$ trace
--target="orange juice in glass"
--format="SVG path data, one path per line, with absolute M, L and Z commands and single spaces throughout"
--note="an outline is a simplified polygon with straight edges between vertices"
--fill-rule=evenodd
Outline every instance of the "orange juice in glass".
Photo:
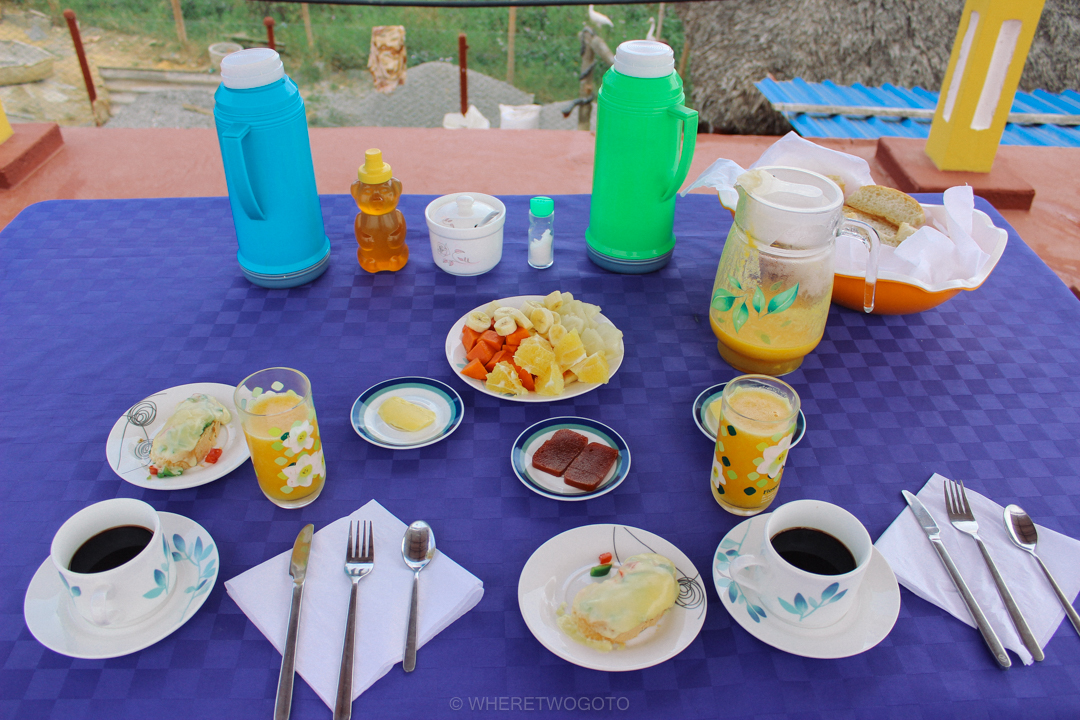
M 321 440 L 308 378 L 301 372 L 287 368 L 271 368 L 251 374 L 234 391 L 234 403 L 239 413 L 260 488 L 269 500 L 282 508 L 298 508 L 308 505 L 318 497 L 324 485 L 326 472 Z
M 727 383 L 722 396 L 716 443 L 711 472 L 710 485 L 715 500 L 726 510 L 736 515 L 749 516 L 763 512 L 773 501 L 781 478 L 800 409 L 800 398 L 792 387 L 781 380 L 766 375 L 743 375 Z

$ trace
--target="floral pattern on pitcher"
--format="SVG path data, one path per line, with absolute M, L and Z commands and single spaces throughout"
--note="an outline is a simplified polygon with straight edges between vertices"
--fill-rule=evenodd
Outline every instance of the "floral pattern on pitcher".
M 776 293 L 767 301 L 764 293 L 758 285 L 751 291 L 743 288 L 741 283 L 732 275 L 727 278 L 736 291 L 716 287 L 711 300 L 711 307 L 721 313 L 732 311 L 731 320 L 736 335 L 749 319 L 751 306 L 759 318 L 771 314 L 778 314 L 789 308 L 796 300 L 799 289 L 799 283 L 785 290 L 778 292 L 783 284 L 778 281 L 771 286 L 770 292 Z M 770 339 L 763 335 L 762 340 L 769 344 Z

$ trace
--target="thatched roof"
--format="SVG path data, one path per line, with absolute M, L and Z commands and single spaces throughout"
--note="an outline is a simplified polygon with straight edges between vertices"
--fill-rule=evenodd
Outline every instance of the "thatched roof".
M 816 82 L 831 80 L 839 84 L 917 86 L 939 92 L 963 9 L 963 0 L 806 0 L 729 0 L 720 2 L 694 2 L 675 5 L 691 45 L 689 67 L 692 106 L 699 111 L 703 131 L 743 134 L 782 134 L 791 128 L 781 116 L 752 84 L 770 75 L 776 80 L 803 79 Z M 1052 92 L 1080 88 L 1080 0 L 1047 0 L 1021 82 L 1021 90 L 1045 89 Z

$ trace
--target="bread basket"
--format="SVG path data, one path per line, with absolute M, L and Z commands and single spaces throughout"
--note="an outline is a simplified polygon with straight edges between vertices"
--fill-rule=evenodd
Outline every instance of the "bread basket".
M 1005 249 L 1009 237 L 1006 231 L 993 225 L 988 215 L 976 209 L 973 214 L 972 238 L 990 257 L 974 276 L 931 285 L 900 274 L 884 271 L 880 273 L 877 282 L 873 314 L 892 315 L 915 313 L 933 308 L 950 299 L 963 290 L 975 290 L 984 282 L 996 265 Z M 864 277 L 861 273 L 857 275 L 835 274 L 832 300 L 841 306 L 861 312 L 863 307 Z M 943 205 L 922 204 L 929 220 L 937 220 L 941 226 L 945 227 L 945 209 Z

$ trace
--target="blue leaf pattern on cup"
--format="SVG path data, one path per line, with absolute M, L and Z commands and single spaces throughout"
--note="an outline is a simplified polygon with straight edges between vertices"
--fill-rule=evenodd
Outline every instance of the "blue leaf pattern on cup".
M 798 615 L 800 621 L 811 615 L 818 609 L 839 600 L 846 595 L 847 590 L 839 591 L 839 583 L 834 582 L 824 589 L 819 600 L 811 598 L 808 603 L 801 593 L 796 593 L 791 603 L 783 598 L 777 598 L 779 604 L 786 611 L 794 615 Z
M 767 618 L 765 610 L 761 607 L 748 600 L 740 585 L 729 578 L 722 577 L 716 582 L 719 587 L 726 587 L 729 601 L 732 605 L 739 603 L 745 605 L 748 614 L 756 623 L 760 623 L 762 618 Z M 732 560 L 740 555 L 741 548 L 746 539 L 749 532 L 749 522 L 746 532 L 739 542 L 726 538 L 722 541 L 714 560 L 715 569 L 722 572 L 726 571 Z
M 77 597 L 81 595 L 81 589 L 77 586 L 70 586 L 67 580 L 63 574 L 59 574 L 61 580 L 71 596 L 73 597 Z
M 160 569 L 155 569 L 153 575 L 155 587 L 143 594 L 144 598 L 151 599 L 155 598 L 164 593 L 168 593 L 168 588 L 170 580 L 170 565 L 167 561 L 161 564 Z M 165 548 L 164 552 L 168 555 L 167 541 L 165 541 Z

